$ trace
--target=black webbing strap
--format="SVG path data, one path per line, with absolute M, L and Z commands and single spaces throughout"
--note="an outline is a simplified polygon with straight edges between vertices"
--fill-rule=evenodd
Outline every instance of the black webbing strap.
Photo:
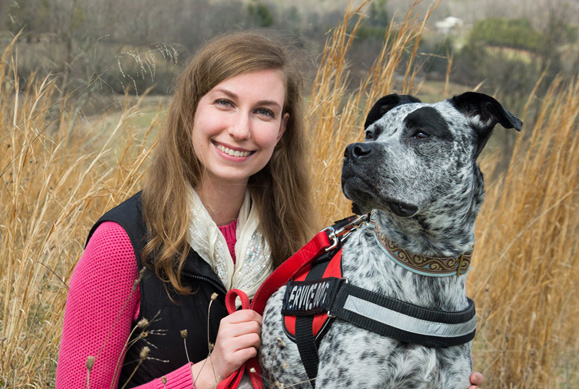
M 425 308 L 391 298 L 344 282 L 330 311 L 331 316 L 347 321 L 355 325 L 381 335 L 393 338 L 400 341 L 423 345 L 429 347 L 448 347 L 466 343 L 474 338 L 476 330 L 476 315 L 474 302 L 468 298 L 468 308 L 458 312 L 447 312 Z M 405 321 L 393 324 L 388 321 L 399 312 Z M 419 331 L 412 332 L 401 329 L 401 327 L 407 329 L 418 323 Z
M 315 388 L 315 380 L 317 376 L 319 360 L 318 352 L 314 334 L 313 325 L 314 315 L 308 316 L 297 316 L 295 327 L 295 338 L 301 359 L 311 383 L 312 387 Z M 326 254 L 321 257 L 316 262 L 304 280 L 306 281 L 321 279 L 333 255 Z

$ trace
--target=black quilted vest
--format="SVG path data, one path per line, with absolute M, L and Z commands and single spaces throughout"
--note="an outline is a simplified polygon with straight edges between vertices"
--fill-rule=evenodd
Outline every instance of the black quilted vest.
M 224 299 L 226 292 L 225 287 L 213 270 L 196 252 L 191 249 L 182 272 L 182 281 L 196 293 L 188 295 L 177 294 L 169 285 L 165 284 L 150 269 L 145 269 L 140 285 L 140 311 L 138 320 L 145 318 L 150 322 L 146 328 L 133 331 L 132 340 L 136 342 L 127 350 L 121 372 L 119 383 L 119 387 L 123 386 L 138 365 L 140 352 L 146 345 L 150 350 L 148 358 L 143 361 L 126 387 L 134 387 L 163 376 L 187 363 L 187 352 L 191 362 L 195 363 L 208 357 L 208 342 L 215 342 L 220 320 L 227 315 Z M 88 241 L 98 226 L 105 221 L 112 221 L 122 226 L 130 238 L 136 257 L 139 271 L 143 268 L 141 253 L 147 241 L 146 227 L 143 221 L 140 192 L 111 210 L 98 220 L 89 233 Z M 208 331 L 208 307 L 212 293 L 217 293 L 218 297 L 211 306 Z M 187 330 L 187 336 L 184 341 L 181 330 Z M 138 337 L 144 330 L 146 337 Z M 168 289 L 174 302 L 168 297 Z

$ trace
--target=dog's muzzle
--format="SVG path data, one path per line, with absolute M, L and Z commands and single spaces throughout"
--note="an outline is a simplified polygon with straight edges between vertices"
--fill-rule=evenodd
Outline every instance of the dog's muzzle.
M 378 179 L 374 172 L 377 165 L 383 160 L 380 150 L 378 150 L 379 144 L 372 143 L 354 143 L 347 146 L 345 150 L 342 175 L 342 182 L 343 190 L 347 197 L 356 203 L 363 203 L 369 193 L 374 192 L 365 182 Z M 379 201 L 384 204 L 396 215 L 400 217 L 409 217 L 414 215 L 418 210 L 418 206 L 395 199 L 387 198 Z M 346 190 L 345 182 L 352 177 L 356 177 L 360 179 L 353 181 L 358 186 L 368 186 L 367 188 L 362 188 L 358 187 L 351 190 Z M 363 198 L 350 198 L 349 194 L 355 194 L 358 193 Z M 379 195 L 375 192 L 374 196 Z

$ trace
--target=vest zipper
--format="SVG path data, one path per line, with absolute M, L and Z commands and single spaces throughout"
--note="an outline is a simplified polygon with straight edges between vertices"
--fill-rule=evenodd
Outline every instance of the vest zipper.
M 212 285 L 217 289 L 227 295 L 227 291 L 224 287 L 224 286 L 218 283 L 210 278 L 198 275 L 184 271 L 180 272 L 186 276 L 193 279 L 209 282 Z

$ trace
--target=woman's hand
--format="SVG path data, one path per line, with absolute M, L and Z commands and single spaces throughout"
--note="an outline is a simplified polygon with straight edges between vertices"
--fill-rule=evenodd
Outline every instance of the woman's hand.
M 249 359 L 256 356 L 261 343 L 261 333 L 262 317 L 255 311 L 249 309 L 245 309 L 234 312 L 221 320 L 215 345 L 211 357 L 212 363 L 215 371 L 222 379 L 227 377 L 240 367 Z
M 214 388 L 216 383 L 226 378 L 239 368 L 249 359 L 256 356 L 261 343 L 261 334 L 262 316 L 250 309 L 244 309 L 235 312 L 225 317 L 221 320 L 214 348 L 210 356 L 206 360 L 198 362 L 192 366 L 192 372 L 196 380 L 195 384 L 197 388 Z
M 251 358 L 256 356 L 261 343 L 261 333 L 262 317 L 255 311 L 249 309 L 245 309 L 234 312 L 221 320 L 219 329 L 214 349 L 211 355 L 212 363 L 215 370 L 222 378 L 226 378 L 236 370 L 241 367 L 244 362 Z
M 470 376 L 470 380 L 471 386 L 470 385 L 469 389 L 477 389 L 479 385 L 482 385 L 483 381 L 483 376 L 481 373 L 477 372 L 473 372 Z

